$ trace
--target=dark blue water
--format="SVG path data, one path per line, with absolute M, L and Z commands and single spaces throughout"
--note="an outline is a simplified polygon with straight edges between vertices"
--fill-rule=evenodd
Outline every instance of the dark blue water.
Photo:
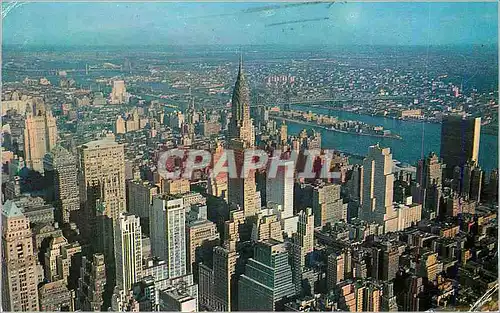
M 424 156 L 431 152 L 435 152 L 439 154 L 440 144 L 441 124 L 435 123 L 428 123 L 417 121 L 404 121 L 376 116 L 364 115 L 341 111 L 336 111 L 330 115 L 338 116 L 341 120 L 355 120 L 367 123 L 373 125 L 378 125 L 390 130 L 393 132 L 402 136 L 401 140 L 389 138 L 382 138 L 340 133 L 321 129 L 317 129 L 322 133 L 322 146 L 325 148 L 335 149 L 349 153 L 362 155 L 366 155 L 369 146 L 376 144 L 378 142 L 382 146 L 390 147 L 393 154 L 394 159 L 411 164 L 415 164 L 424 154 Z M 481 133 L 480 140 L 479 163 L 486 172 L 498 167 L 498 136 Z M 321 114 L 329 114 L 328 109 L 315 108 L 308 106 L 295 106 L 291 109 L 306 110 Z M 293 123 L 288 123 L 288 130 L 290 134 L 297 134 L 307 126 Z

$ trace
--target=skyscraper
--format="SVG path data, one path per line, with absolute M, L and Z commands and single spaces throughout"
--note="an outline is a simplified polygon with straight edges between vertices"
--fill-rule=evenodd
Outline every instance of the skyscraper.
M 110 97 L 110 103 L 113 104 L 123 104 L 128 102 L 127 94 L 126 91 L 125 82 L 122 80 L 115 80 L 117 81 L 113 81 L 113 85 L 112 90 Z
M 344 266 L 344 257 L 342 253 L 333 253 L 328 256 L 327 277 L 327 284 L 328 290 L 332 289 L 340 282 L 344 279 L 344 275 L 345 271 Z
M 266 197 L 267 203 L 275 203 L 281 205 L 283 210 L 280 218 L 283 219 L 293 216 L 294 183 L 294 179 L 293 172 L 289 175 L 287 171 L 288 166 L 292 167 L 294 166 L 294 162 L 290 160 L 285 162 L 284 164 L 277 169 L 276 177 L 268 177 L 266 184 Z
M 105 290 L 106 278 L 106 266 L 103 254 L 94 254 L 91 261 L 84 256 L 82 259 L 82 264 L 78 283 L 77 298 L 77 309 L 84 311 L 99 311 L 103 309 L 103 294 Z
M 464 165 L 467 161 L 471 160 L 478 163 L 478 160 L 481 122 L 481 117 L 473 118 L 464 118 L 458 115 L 451 115 L 443 118 L 441 132 L 441 142 L 440 155 L 446 165 L 448 175 L 450 175 L 455 167 Z
M 197 278 L 198 270 L 198 263 L 209 253 L 211 256 L 213 246 L 219 243 L 219 235 L 216 229 L 216 224 L 208 220 L 199 219 L 194 221 L 193 221 L 186 225 L 187 258 L 188 272 L 195 275 Z
M 375 222 L 384 226 L 384 231 L 389 232 L 397 230 L 397 213 L 394 209 L 393 204 L 393 195 L 394 175 L 392 172 L 392 155 L 389 148 L 382 148 L 377 144 L 369 148 L 369 152 L 363 163 L 363 203 L 361 207 L 360 218 L 369 222 Z
M 301 267 L 304 267 L 306 262 L 306 255 L 314 251 L 314 216 L 311 208 L 307 208 L 305 211 L 301 211 L 297 214 L 299 218 L 297 228 L 297 232 L 293 234 L 294 243 L 300 247 L 300 255 L 301 259 L 300 261 Z
M 150 226 L 151 242 L 152 254 L 166 261 L 168 265 L 169 278 L 173 278 L 186 275 L 187 266 L 186 249 L 186 241 L 185 220 L 186 210 L 184 200 L 181 196 L 163 194 L 153 197 L 153 204 L 151 213 Z
M 237 304 L 236 294 L 237 284 L 237 279 L 235 274 L 237 261 L 239 256 L 235 250 L 217 246 L 213 251 L 213 281 L 214 285 L 213 292 L 213 309 L 219 311 L 234 311 Z
M 274 240 L 269 240 L 257 243 L 254 249 L 254 257 L 248 260 L 245 270 L 245 274 L 240 276 L 238 287 L 239 286 L 238 309 L 242 311 L 274 311 L 278 302 L 284 298 L 295 295 L 295 288 L 292 278 L 292 270 L 289 261 L 289 257 L 285 244 Z
M 38 282 L 37 263 L 37 258 L 34 252 L 32 237 L 29 221 L 16 204 L 9 200 L 2 207 L 2 309 L 5 311 L 38 311 L 39 305 L 37 286 Z
M 342 220 L 347 220 L 347 209 L 348 203 L 344 204 L 340 194 L 341 186 L 337 184 L 322 184 L 314 187 L 312 198 L 312 208 L 314 213 L 315 227 L 324 226 L 328 223 L 333 223 Z
M 81 199 L 85 204 L 88 210 L 95 210 L 95 203 L 91 203 L 97 198 L 100 199 L 103 205 L 103 215 L 113 219 L 117 219 L 120 213 L 126 210 L 125 166 L 124 151 L 124 146 L 114 141 L 114 137 L 108 136 L 102 139 L 90 142 L 79 147 L 80 171 L 81 169 L 80 194 Z
M 434 153 L 430 153 L 426 158 L 418 162 L 417 171 L 417 182 L 420 186 L 419 203 L 423 203 L 424 215 L 431 218 L 439 214 L 440 206 L 440 200 L 442 191 L 442 187 L 443 165 L 440 161 L 439 157 Z
M 114 246 L 116 273 L 116 287 L 123 291 L 128 292 L 134 283 L 138 282 L 141 276 L 142 262 L 142 248 L 141 233 L 140 218 L 131 214 L 121 213 L 114 226 Z
M 56 220 L 62 223 L 68 223 L 70 220 L 70 214 L 80 209 L 80 203 L 79 190 L 77 182 L 78 177 L 76 159 L 70 152 L 57 144 L 51 152 L 45 155 L 44 160 L 44 172 L 50 183 L 53 183 L 53 199 L 56 203 Z
M 46 153 L 47 153 L 56 145 L 57 135 L 56 118 L 53 116 L 51 111 L 46 109 L 42 102 L 28 108 L 26 114 L 24 132 L 24 157 L 27 167 L 36 171 L 43 172 L 43 159 Z
M 233 92 L 231 109 L 232 115 L 229 127 L 229 148 L 234 151 L 237 174 L 238 178 L 229 178 L 228 185 L 228 202 L 238 204 L 244 212 L 246 217 L 254 216 L 260 210 L 260 203 L 256 203 L 256 191 L 255 170 L 249 170 L 247 177 L 241 177 L 244 161 L 245 163 L 245 150 L 254 148 L 255 142 L 255 137 L 253 123 L 250 117 L 249 91 L 242 67 L 242 61 L 240 60 L 239 70 L 238 75 Z
M 253 122 L 250 116 L 250 98 L 248 84 L 244 75 L 242 59 L 240 59 L 239 68 L 237 79 L 233 90 L 231 111 L 232 115 L 229 127 L 229 138 L 234 139 L 239 138 L 246 142 L 253 147 L 255 142 L 255 138 Z

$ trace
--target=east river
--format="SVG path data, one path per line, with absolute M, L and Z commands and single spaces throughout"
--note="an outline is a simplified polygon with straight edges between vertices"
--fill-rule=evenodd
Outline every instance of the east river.
M 382 126 L 401 136 L 403 139 L 382 138 L 335 132 L 318 128 L 314 128 L 322 134 L 322 147 L 328 149 L 334 149 L 358 155 L 366 155 L 369 146 L 376 144 L 378 142 L 381 146 L 390 147 L 393 154 L 393 158 L 403 162 L 415 165 L 418 160 L 431 152 L 435 152 L 439 154 L 440 144 L 441 124 L 416 121 L 400 120 L 375 116 L 365 115 L 342 111 L 333 111 L 331 112 L 327 109 L 317 108 L 309 106 L 295 105 L 291 109 L 305 111 L 311 111 L 314 113 L 337 116 L 340 120 L 351 120 L 360 121 L 372 125 Z M 480 138 L 479 164 L 484 170 L 488 172 L 498 167 L 498 136 L 481 133 Z M 287 122 L 289 135 L 296 135 L 306 126 L 291 122 Z M 312 128 L 308 126 L 305 128 Z

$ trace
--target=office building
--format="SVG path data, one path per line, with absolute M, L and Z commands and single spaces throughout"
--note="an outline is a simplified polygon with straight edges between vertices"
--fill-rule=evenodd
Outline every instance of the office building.
M 124 145 L 116 143 L 113 136 L 108 134 L 105 138 L 98 140 L 92 141 L 79 147 L 80 169 L 81 173 L 80 190 L 81 201 L 85 204 L 87 212 L 95 210 L 96 206 L 95 200 L 100 198 L 102 206 L 102 214 L 113 219 L 117 219 L 120 213 L 126 210 L 125 164 L 124 153 Z
M 43 159 L 46 153 L 50 152 L 56 144 L 57 138 L 56 118 L 52 114 L 51 110 L 46 110 L 45 105 L 41 102 L 39 102 L 35 105 L 29 106 L 26 112 L 24 132 L 24 159 L 28 168 L 36 171 L 43 172 Z
M 295 294 L 295 287 L 292 278 L 292 269 L 289 263 L 289 257 L 285 244 L 274 240 L 269 240 L 257 243 L 254 249 L 254 256 L 248 260 L 245 270 L 245 274 L 241 275 L 238 284 L 239 291 L 238 296 L 238 310 L 243 311 L 275 311 L 280 301 Z
M 323 184 L 314 187 L 312 198 L 312 206 L 315 222 L 315 227 L 325 226 L 328 222 L 332 224 L 338 221 L 347 220 L 347 203 L 344 204 L 340 194 L 341 186 L 336 184 Z
M 392 155 L 389 148 L 381 148 L 378 144 L 370 147 L 369 152 L 363 163 L 363 202 L 360 208 L 360 218 L 369 222 L 374 222 L 383 226 L 385 232 L 397 231 L 397 214 L 393 206 L 393 195 L 394 175 L 392 172 L 393 161 L 392 163 Z
M 300 263 L 303 268 L 306 264 L 306 256 L 314 250 L 314 216 L 311 208 L 307 208 L 306 210 L 302 210 L 297 214 L 298 216 L 297 231 L 292 235 L 293 241 L 296 244 L 300 247 Z
M 150 221 L 150 235 L 151 240 L 152 254 L 166 261 L 169 273 L 169 278 L 179 277 L 185 275 L 187 270 L 185 216 L 186 216 L 186 207 L 184 203 L 184 199 L 180 196 L 162 194 L 154 197 Z
M 419 194 L 417 202 L 423 205 L 424 216 L 428 218 L 434 218 L 439 214 L 440 208 L 440 200 L 442 192 L 443 165 L 436 153 L 431 153 L 424 159 L 419 161 L 417 167 L 416 179 L 419 186 Z
M 81 247 L 78 242 L 68 243 L 67 239 L 60 233 L 58 234 L 54 234 L 44 255 L 44 275 L 47 280 L 53 282 L 63 280 L 65 284 L 76 287 L 77 283 L 78 272 L 74 272 L 77 259 L 81 252 Z
M 241 175 L 245 161 L 245 150 L 255 147 L 255 136 L 253 123 L 250 117 L 250 102 L 248 85 L 242 67 L 242 61 L 240 61 L 238 76 L 233 91 L 231 111 L 232 115 L 228 130 L 229 134 L 229 148 L 233 149 L 238 177 L 228 179 L 228 198 L 229 202 L 239 205 L 244 212 L 246 217 L 254 216 L 260 209 L 260 203 L 256 203 L 256 191 L 255 170 L 248 171 L 247 175 Z
M 113 104 L 123 104 L 128 103 L 128 96 L 126 91 L 125 82 L 122 80 L 115 80 L 117 81 L 113 81 L 112 91 L 110 95 L 110 103 Z
M 266 183 L 266 203 L 275 203 L 282 206 L 282 211 L 280 219 L 285 219 L 293 216 L 294 201 L 294 169 L 295 163 L 290 160 L 282 163 L 282 166 L 278 167 L 277 172 L 275 177 L 268 177 Z M 288 171 L 289 166 L 292 170 Z M 269 162 L 273 162 L 272 158 Z
M 187 260 L 188 272 L 194 274 L 196 278 L 198 275 L 198 269 L 197 265 L 202 261 L 211 258 L 213 247 L 219 243 L 219 234 L 217 233 L 216 224 L 206 219 L 202 220 L 199 219 L 191 222 L 186 225 Z
M 344 265 L 345 267 L 344 256 L 342 253 L 333 253 L 328 256 L 327 273 L 327 284 L 328 290 L 332 290 L 339 283 L 344 279 L 344 274 L 345 272 Z
M 2 205 L 2 305 L 2 309 L 6 311 L 39 311 L 39 302 L 37 286 L 38 282 L 38 265 L 37 258 L 34 252 L 32 237 L 32 233 L 29 221 L 16 204 L 9 200 Z
M 150 216 L 151 206 L 153 202 L 153 197 L 158 194 L 159 188 L 155 185 L 148 181 L 145 181 L 138 179 L 127 181 L 127 204 L 128 212 L 140 217 L 142 230 L 144 233 L 149 234 L 149 222 Z
M 450 175 L 456 166 L 461 166 L 470 160 L 477 163 L 478 161 L 481 121 L 481 117 L 473 118 L 467 118 L 457 115 L 451 115 L 443 118 L 441 130 L 441 140 L 440 155 L 447 168 L 448 175 Z
M 69 151 L 58 145 L 53 148 L 51 152 L 45 155 L 44 160 L 44 173 L 49 183 L 52 187 L 50 196 L 51 200 L 55 201 L 56 211 L 56 220 L 62 224 L 70 222 L 70 216 L 80 209 L 80 201 L 78 184 L 77 167 L 76 159 Z M 77 217 L 73 216 L 72 220 L 74 221 Z
M 162 188 L 161 192 L 167 194 L 175 195 L 178 194 L 184 194 L 190 192 L 190 182 L 188 179 L 180 178 L 181 179 L 163 180 Z
M 218 173 L 216 177 L 208 177 L 208 183 L 207 190 L 208 188 L 208 193 L 214 196 L 223 198 L 227 201 L 228 178 L 228 174 L 226 172 Z M 213 149 L 211 163 L 210 167 L 212 171 L 214 170 L 216 165 L 223 156 L 225 152 L 222 144 L 220 141 L 216 141 L 216 147 Z
M 103 254 L 93 254 L 92 260 L 88 260 L 86 256 L 82 257 L 82 263 L 80 273 L 80 277 L 78 281 L 77 298 L 77 309 L 84 311 L 99 311 L 103 310 L 103 305 L 104 301 L 103 297 L 106 283 L 106 266 Z
M 121 213 L 114 225 L 114 245 L 116 276 L 116 285 L 120 290 L 127 291 L 131 289 L 133 284 L 137 282 L 141 276 L 142 264 L 142 244 L 140 220 L 137 216 L 127 213 Z

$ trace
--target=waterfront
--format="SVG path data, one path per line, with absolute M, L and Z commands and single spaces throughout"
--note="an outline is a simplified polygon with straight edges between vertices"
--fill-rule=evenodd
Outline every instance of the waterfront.
M 307 111 L 312 111 L 313 113 L 333 115 L 343 120 L 357 120 L 372 125 L 379 125 L 400 135 L 403 139 L 382 138 L 378 138 L 363 136 L 359 136 L 355 134 L 332 132 L 318 128 L 314 128 L 322 134 L 322 147 L 327 148 L 336 149 L 350 153 L 362 155 L 366 154 L 369 146 L 379 142 L 381 145 L 390 147 L 394 158 L 400 161 L 411 164 L 415 164 L 422 156 L 431 152 L 435 152 L 439 153 L 440 145 L 441 124 L 415 121 L 400 120 L 375 116 L 363 115 L 350 112 L 338 111 L 331 112 L 327 109 L 316 108 L 309 106 L 295 105 L 292 109 Z M 489 172 L 493 169 L 498 167 L 498 137 L 490 134 L 481 133 L 479 157 L 479 163 L 484 170 Z M 305 126 L 289 122 L 288 127 L 289 134 L 298 134 Z

